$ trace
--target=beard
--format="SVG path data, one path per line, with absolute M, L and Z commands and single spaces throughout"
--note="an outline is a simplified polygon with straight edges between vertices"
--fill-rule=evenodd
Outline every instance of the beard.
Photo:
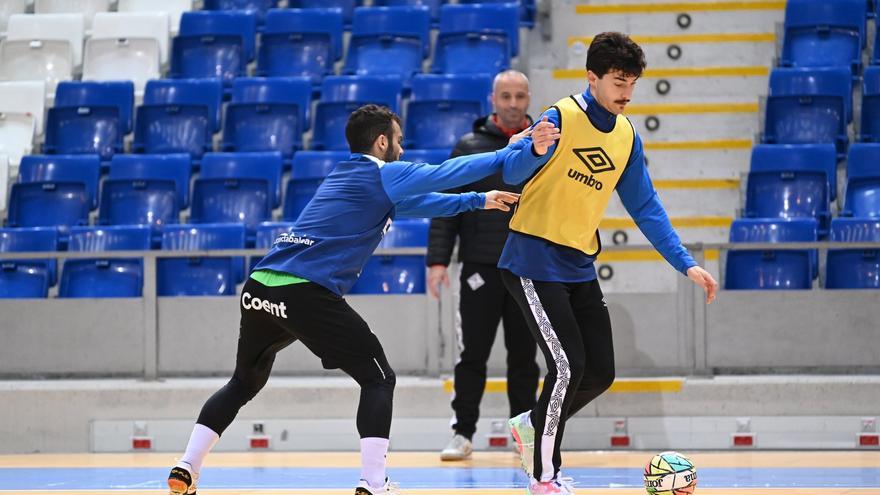
M 396 151 L 393 147 L 389 147 L 386 151 L 384 155 L 381 159 L 386 162 L 391 162 L 398 161 L 400 157 L 400 154 L 396 152 Z

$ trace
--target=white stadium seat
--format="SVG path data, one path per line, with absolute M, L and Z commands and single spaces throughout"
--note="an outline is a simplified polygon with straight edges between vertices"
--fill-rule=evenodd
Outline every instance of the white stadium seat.
M 178 35 L 181 17 L 183 13 L 192 10 L 192 0 L 118 0 L 118 10 L 120 13 L 125 12 L 165 12 L 169 14 L 169 25 L 171 36 Z
M 160 50 L 158 42 L 154 39 L 117 39 L 91 39 L 87 41 L 83 72 L 83 80 L 129 80 L 133 81 L 137 93 L 142 94 L 147 81 L 151 79 L 156 79 L 160 77 Z
M 70 45 L 74 66 L 80 66 L 82 62 L 84 31 L 84 16 L 80 14 L 47 14 L 29 15 L 19 14 L 10 16 L 7 32 L 7 41 L 21 40 L 26 41 L 66 41 Z
M 8 19 L 11 15 L 18 14 L 25 14 L 27 5 L 25 0 L 2 0 L 0 3 L 0 33 L 4 33 L 7 29 Z
M 100 13 L 96 15 L 94 20 L 91 39 L 154 39 L 159 43 L 161 64 L 166 64 L 168 60 L 169 44 L 169 27 L 168 14 L 159 12 L 147 12 L 143 13 Z
M 19 113 L 30 114 L 34 116 L 37 135 L 41 135 L 43 131 L 43 127 L 45 110 L 45 83 L 42 81 L 16 81 L 14 82 L 0 82 L 0 112 L 5 113 Z
M 69 42 L 60 40 L 38 41 L 16 40 L 0 42 L 0 79 L 16 81 L 41 81 L 45 83 L 46 96 L 53 98 L 58 81 L 71 80 L 74 68 L 72 50 Z
M 36 0 L 34 10 L 36 14 L 52 14 L 75 13 L 82 13 L 85 18 L 85 26 L 86 30 L 90 30 L 92 25 L 92 21 L 96 13 L 110 11 L 111 0 Z
M 16 167 L 20 162 L 23 155 L 30 154 L 33 148 L 33 140 L 35 132 L 35 118 L 31 115 L 20 113 L 4 113 L 0 112 L 0 154 L 8 155 L 10 163 Z
M 9 161 L 7 156 L 0 154 L 0 211 L 7 210 L 7 198 L 9 186 Z

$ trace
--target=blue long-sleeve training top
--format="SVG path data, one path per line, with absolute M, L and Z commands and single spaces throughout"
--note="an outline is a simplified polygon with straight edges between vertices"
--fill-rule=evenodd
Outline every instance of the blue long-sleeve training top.
M 653 246 L 678 271 L 684 273 L 696 263 L 681 243 L 653 186 L 646 167 L 641 138 L 636 134 L 632 153 L 616 189 L 624 207 Z M 570 282 L 580 282 L 596 280 L 596 273 L 593 258 L 578 250 L 555 244 L 545 240 L 511 231 L 508 237 L 497 267 L 511 271 L 518 276 L 541 281 Z M 542 156 L 536 156 L 529 137 L 522 140 L 522 149 L 511 153 L 505 160 L 503 171 L 504 181 L 509 184 L 519 184 L 533 176 L 549 160 L 556 148 L 556 143 Z M 588 89 L 582 95 L 587 104 L 587 114 L 590 121 L 599 131 L 610 132 L 614 127 L 617 117 L 597 103 Z M 555 108 L 550 108 L 535 122 L 540 122 L 545 115 L 556 127 L 560 127 L 560 114 Z
M 463 186 L 500 171 L 506 155 L 526 144 L 519 142 L 498 151 L 454 158 L 439 165 L 433 165 L 400 161 L 386 163 L 372 156 L 355 154 L 347 161 L 338 163 L 326 178 L 295 222 L 291 232 L 279 236 L 270 251 L 254 268 L 287 273 L 316 283 L 342 296 L 349 291 L 395 217 L 425 217 L 448 216 L 484 207 L 486 200 L 485 193 L 444 194 L 433 192 Z

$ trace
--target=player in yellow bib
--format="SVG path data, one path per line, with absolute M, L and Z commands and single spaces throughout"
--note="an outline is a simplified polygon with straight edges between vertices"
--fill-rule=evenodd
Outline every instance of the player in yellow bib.
M 646 169 L 641 140 L 628 119 L 622 114 L 646 65 L 642 49 L 622 33 L 601 33 L 594 38 L 587 55 L 588 88 L 581 94 L 564 97 L 542 115 L 541 121 L 551 121 L 560 131 L 560 139 L 550 147 L 533 143 L 504 160 L 504 181 L 515 185 L 528 179 L 510 225 L 510 232 L 499 263 L 503 281 L 525 315 L 531 331 L 546 359 L 548 371 L 536 408 L 511 419 L 510 424 L 530 480 L 527 493 L 565 495 L 572 493 L 571 482 L 559 475 L 562 462 L 560 451 L 566 420 L 606 390 L 614 380 L 615 373 L 610 319 L 593 263 L 601 248 L 598 228 L 614 190 L 642 232 L 672 266 L 707 291 L 707 304 L 714 300 L 718 284 L 708 272 L 699 267 L 681 243 L 655 191 Z

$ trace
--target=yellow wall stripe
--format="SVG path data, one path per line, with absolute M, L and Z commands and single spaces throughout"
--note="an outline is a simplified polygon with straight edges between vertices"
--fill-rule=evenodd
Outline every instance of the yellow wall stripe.
M 739 67 L 691 67 L 646 69 L 641 77 L 646 78 L 663 78 L 686 77 L 738 77 L 761 76 L 768 76 L 769 72 L 769 68 L 765 66 L 743 66 Z M 586 69 L 555 69 L 553 72 L 553 79 L 582 79 L 586 80 Z
M 776 41 L 776 37 L 775 33 L 718 33 L 714 34 L 706 33 L 698 34 L 664 35 L 637 35 L 631 36 L 632 40 L 640 44 L 676 44 L 699 43 L 772 43 Z M 593 36 L 569 36 L 567 45 L 571 45 L 579 41 L 589 46 L 593 39 Z
M 598 257 L 598 262 L 602 263 L 623 262 L 650 262 L 665 261 L 663 257 L 656 251 L 652 249 L 644 249 L 646 250 L 626 251 L 602 251 Z M 719 250 L 705 250 L 705 259 L 708 261 L 714 261 L 719 259 Z
M 661 104 L 629 105 L 626 109 L 626 115 L 682 114 L 713 113 L 757 113 L 759 109 L 758 103 L 697 103 L 693 104 Z
M 688 150 L 711 149 L 751 149 L 753 145 L 752 140 L 744 140 L 731 139 L 727 140 L 691 141 L 653 142 L 645 142 L 643 147 L 647 150 Z
M 619 379 L 614 381 L 608 391 L 611 393 L 676 393 L 680 392 L 683 386 L 684 379 L 659 379 L 655 380 L 637 379 Z M 497 379 L 488 379 L 486 385 L 485 391 L 488 393 L 506 393 L 507 389 L 507 383 L 506 379 L 499 378 Z M 445 379 L 443 385 L 445 393 L 452 393 L 454 388 L 452 379 Z M 543 387 L 543 378 L 539 384 L 539 388 Z
M 654 180 L 653 183 L 656 189 L 740 189 L 740 179 L 675 179 L 673 180 Z
M 784 10 L 786 1 L 782 0 L 766 0 L 762 1 L 729 1 L 707 2 L 681 2 L 659 3 L 623 4 L 595 5 L 576 5 L 576 14 L 610 14 L 633 13 L 653 13 L 670 12 L 677 13 L 715 11 L 764 10 Z
M 674 228 L 729 228 L 733 221 L 733 217 L 713 217 L 675 217 L 669 218 Z M 606 217 L 601 221 L 599 229 L 610 230 L 629 229 L 636 228 L 635 222 L 630 218 L 610 218 Z

